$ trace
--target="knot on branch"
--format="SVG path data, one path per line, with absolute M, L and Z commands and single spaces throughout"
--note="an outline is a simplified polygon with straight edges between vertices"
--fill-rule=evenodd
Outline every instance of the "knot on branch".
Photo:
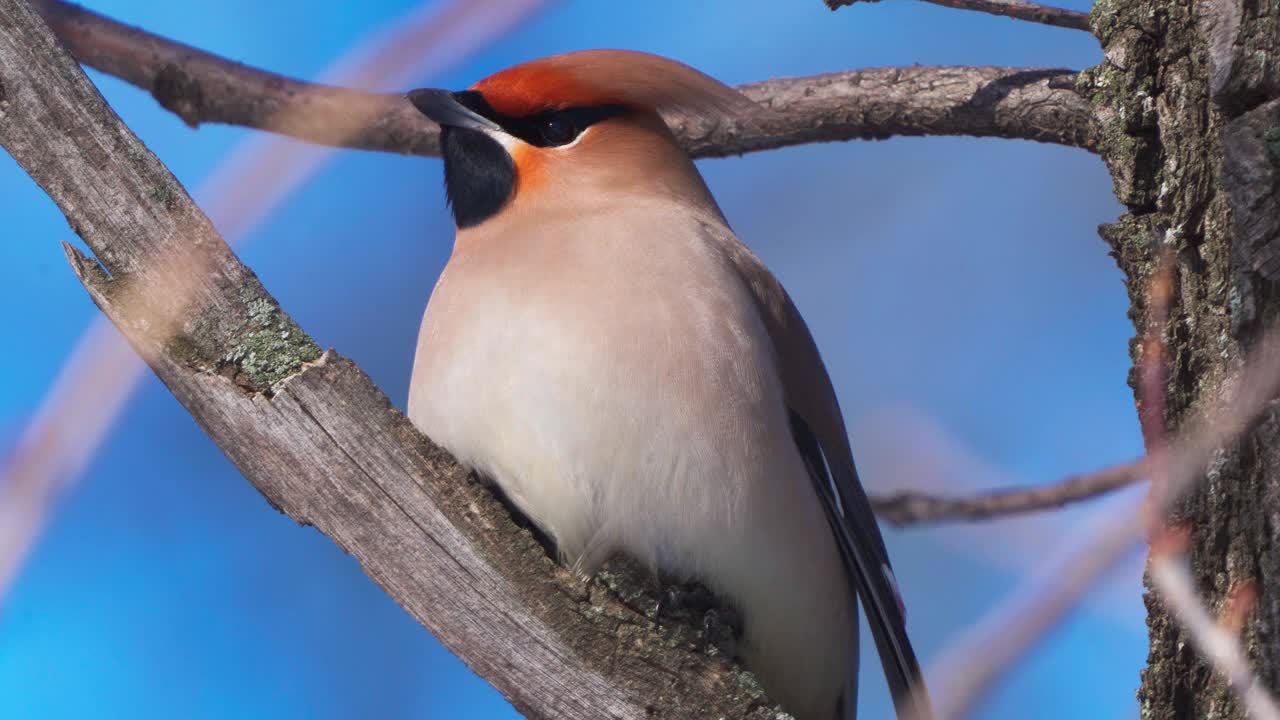
M 198 127 L 204 106 L 204 95 L 200 84 L 180 67 L 173 64 L 166 64 L 158 71 L 153 80 L 151 94 L 161 106 L 177 115 L 191 128 Z

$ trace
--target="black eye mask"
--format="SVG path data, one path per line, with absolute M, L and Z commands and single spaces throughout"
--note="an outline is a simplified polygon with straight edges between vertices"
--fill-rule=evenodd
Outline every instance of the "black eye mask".
M 516 186 L 517 174 L 514 162 L 507 150 L 485 130 L 462 126 L 454 127 L 445 122 L 440 135 L 444 169 L 446 193 L 457 227 L 463 229 L 475 226 L 498 214 L 510 201 Z M 570 108 L 517 118 L 504 115 L 493 110 L 478 91 L 463 91 L 451 95 L 458 104 L 500 126 L 503 131 L 531 145 L 539 147 L 556 147 L 572 143 L 591 125 L 625 113 L 626 107 L 615 105 Z
M 569 108 L 525 117 L 510 117 L 497 112 L 487 103 L 482 94 L 476 91 L 463 91 L 453 95 L 460 104 L 500 125 L 505 131 L 531 145 L 539 147 L 555 147 L 571 143 L 587 128 L 596 123 L 626 113 L 626 108 L 619 105 L 607 105 Z

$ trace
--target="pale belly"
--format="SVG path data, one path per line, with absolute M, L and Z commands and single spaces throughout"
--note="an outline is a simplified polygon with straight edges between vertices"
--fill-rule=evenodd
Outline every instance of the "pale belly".
M 831 706 L 851 668 L 853 605 L 830 532 L 794 444 L 768 338 L 748 291 L 712 248 L 692 246 L 662 261 L 623 246 L 610 247 L 606 236 L 587 250 L 541 247 L 562 252 L 553 283 L 518 256 L 491 263 L 456 253 L 431 299 L 423 321 L 409 399 L 409 417 L 418 428 L 488 478 L 555 541 L 565 562 L 589 572 L 616 550 L 667 573 L 701 581 L 739 606 L 745 619 L 744 655 L 771 693 L 814 718 Z

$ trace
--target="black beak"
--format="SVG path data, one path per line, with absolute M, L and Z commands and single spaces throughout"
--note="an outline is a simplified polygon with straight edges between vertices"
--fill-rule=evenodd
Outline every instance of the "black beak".
M 499 125 L 460 104 L 451 92 L 438 89 L 416 89 L 405 94 L 409 101 L 427 117 L 443 127 L 454 127 L 478 130 L 503 131 Z

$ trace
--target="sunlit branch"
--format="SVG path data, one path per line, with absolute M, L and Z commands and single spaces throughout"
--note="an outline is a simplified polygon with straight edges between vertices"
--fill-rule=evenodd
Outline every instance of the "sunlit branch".
M 1075 73 L 1069 70 L 984 67 L 912 67 L 839 72 L 809 77 L 776 79 L 740 86 L 745 94 L 777 111 L 777 119 L 749 127 L 725 118 L 710 124 L 676 124 L 676 132 L 694 157 L 717 157 L 816 142 L 926 135 L 958 135 L 1032 140 L 1096 150 L 1097 138 L 1092 108 L 1074 89 Z M 189 124 L 222 123 L 264 129 L 323 144 L 407 154 L 430 155 L 438 154 L 437 128 L 398 96 L 305 82 L 253 68 L 129 26 L 59 0 L 32 1 L 79 61 L 144 89 Z M 279 116 L 289 108 L 295 108 L 286 124 Z

